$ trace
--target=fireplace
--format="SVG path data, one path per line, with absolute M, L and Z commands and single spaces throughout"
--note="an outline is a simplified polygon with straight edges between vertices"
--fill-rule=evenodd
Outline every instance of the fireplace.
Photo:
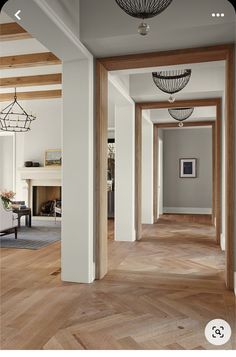
M 42 206 L 51 201 L 54 205 L 54 207 L 56 203 L 57 208 L 61 208 L 61 194 L 62 188 L 61 171 L 61 167 L 32 167 L 30 168 L 21 168 L 19 171 L 24 187 L 24 193 L 22 198 L 26 203 L 32 210 L 33 218 L 41 220 L 45 220 L 52 219 L 54 214 L 52 209 L 47 208 L 46 212 L 50 211 L 46 214 L 44 209 L 42 212 Z
M 32 202 L 33 216 L 39 216 L 50 217 L 54 216 L 55 208 L 55 203 L 57 207 L 61 207 L 61 186 L 33 186 L 32 189 Z

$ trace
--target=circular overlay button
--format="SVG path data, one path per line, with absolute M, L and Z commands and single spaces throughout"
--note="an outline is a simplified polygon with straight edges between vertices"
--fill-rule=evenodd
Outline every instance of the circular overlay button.
M 214 345 L 223 345 L 229 341 L 231 336 L 231 328 L 229 324 L 224 320 L 220 319 L 214 319 L 216 320 L 212 320 L 206 325 L 205 332 L 205 336 L 208 341 L 209 342 Z

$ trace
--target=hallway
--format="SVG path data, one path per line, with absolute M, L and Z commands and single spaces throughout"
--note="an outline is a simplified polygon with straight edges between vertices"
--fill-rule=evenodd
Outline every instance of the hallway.
M 132 243 L 115 242 L 109 238 L 109 272 L 105 278 L 90 285 L 66 283 L 60 282 L 60 244 L 56 243 L 38 251 L 1 249 L 2 287 L 2 348 L 43 349 L 232 349 L 232 342 L 220 347 L 214 347 L 205 340 L 204 329 L 207 322 L 215 318 L 223 318 L 233 325 L 235 302 L 234 294 L 226 290 L 224 282 L 224 255 L 214 243 L 214 230 L 211 225 L 169 220 L 167 216 L 154 226 L 144 226 L 142 241 Z

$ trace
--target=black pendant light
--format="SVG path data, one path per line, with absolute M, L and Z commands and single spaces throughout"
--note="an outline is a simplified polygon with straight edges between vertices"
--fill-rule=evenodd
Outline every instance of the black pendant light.
M 37 118 L 36 117 L 27 113 L 22 107 L 17 100 L 16 89 L 15 90 L 14 101 L 5 108 L 0 112 L 0 130 L 2 131 L 13 132 L 26 132 L 30 130 L 30 126 L 32 121 L 33 121 Z
M 178 92 L 185 88 L 189 81 L 191 77 L 192 72 L 190 68 L 185 70 L 175 70 L 169 71 L 153 72 L 152 74 L 153 80 L 156 86 L 161 90 L 166 93 L 171 94 L 170 99 L 169 97 L 169 102 L 173 103 L 176 100 L 173 96 L 173 94 Z
M 168 109 L 168 111 L 172 118 L 178 121 L 179 121 L 178 127 L 182 127 L 184 126 L 183 121 L 187 119 L 193 114 L 194 108 L 174 108 L 172 109 Z
M 139 26 L 138 30 L 139 34 L 144 36 L 148 34 L 150 27 L 147 23 L 144 22 L 145 19 L 151 18 L 156 16 L 162 12 L 171 4 L 172 0 L 115 0 L 119 7 L 129 15 L 136 18 L 143 19 L 143 21 Z

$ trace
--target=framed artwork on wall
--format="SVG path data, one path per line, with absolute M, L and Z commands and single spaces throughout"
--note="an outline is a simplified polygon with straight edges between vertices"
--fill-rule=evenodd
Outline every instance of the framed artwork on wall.
M 181 158 L 179 161 L 179 177 L 182 178 L 196 178 L 197 176 L 197 159 L 195 158 Z
M 48 167 L 57 167 L 62 165 L 62 153 L 61 149 L 54 149 L 52 150 L 47 150 L 45 153 L 45 166 Z

